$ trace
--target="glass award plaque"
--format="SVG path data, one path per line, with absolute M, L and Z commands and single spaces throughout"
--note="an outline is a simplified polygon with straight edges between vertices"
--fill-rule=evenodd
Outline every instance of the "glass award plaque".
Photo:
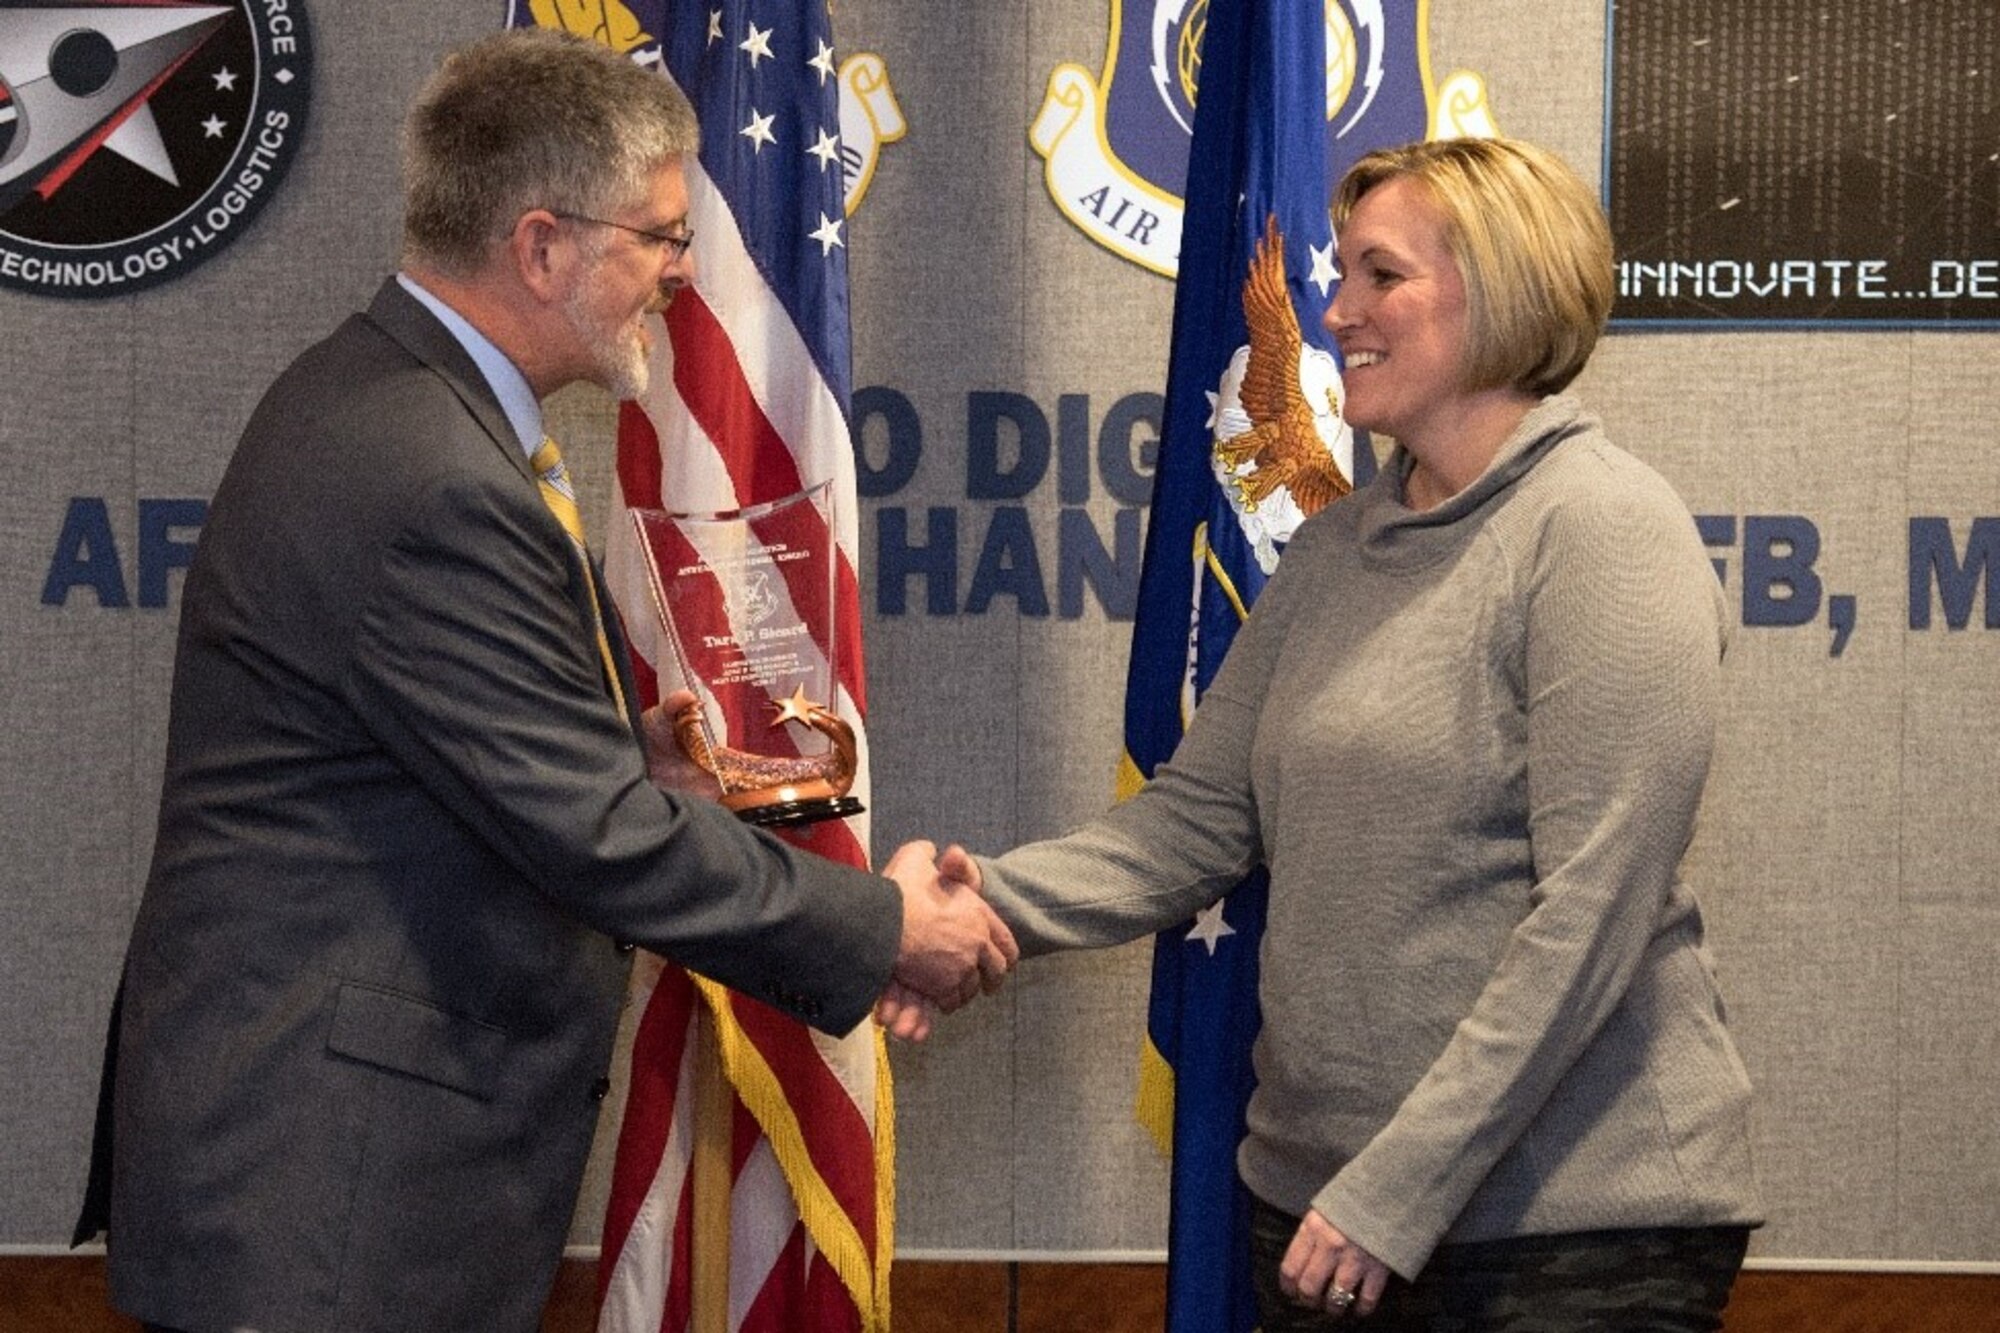
M 631 510 L 663 634 L 684 685 L 697 696 L 675 719 L 675 735 L 690 759 L 717 778 L 723 804 L 748 822 L 763 825 L 802 824 L 861 813 L 862 802 L 847 794 L 856 772 L 855 733 L 833 710 L 837 676 L 835 593 L 836 565 L 829 482 L 785 499 L 728 513 L 684 513 L 645 509 Z

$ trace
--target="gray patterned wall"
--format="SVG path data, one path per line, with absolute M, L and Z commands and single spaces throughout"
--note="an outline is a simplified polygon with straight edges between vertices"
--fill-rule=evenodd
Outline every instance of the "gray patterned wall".
M 1615 335 L 1578 385 L 1622 444 L 1661 468 L 1701 515 L 1807 515 L 1824 540 L 1815 572 L 1858 604 L 1857 629 L 1837 659 L 1824 624 L 1736 633 L 1721 754 L 1695 855 L 1735 1026 L 1761 1094 L 1759 1148 L 1773 1219 L 1754 1247 L 1765 1258 L 1983 1263 L 2000 1259 L 2000 1036 L 1999 635 L 1980 627 L 1908 629 L 1907 519 L 1948 517 L 1961 549 L 1972 517 L 2000 513 L 2000 336 L 1990 333 L 1768 333 Z M 248 234 L 189 278 L 105 304 L 0 294 L 0 454 L 10 461 L 0 538 L 0 758 L 8 815 L 0 830 L 0 1163 L 0 1248 L 54 1247 L 67 1235 L 82 1172 L 103 1022 L 152 836 L 174 608 L 101 609 L 88 591 L 46 606 L 40 595 L 70 497 L 104 497 L 131 579 L 140 500 L 210 495 L 249 407 L 275 370 L 364 299 L 395 258 L 394 129 L 400 108 L 443 48 L 499 26 L 501 5 L 314 0 L 318 71 L 310 128 L 290 178 Z M 923 5 L 843 0 L 836 13 L 846 48 L 883 54 L 910 130 L 887 149 L 851 232 L 857 385 L 893 387 L 915 407 L 924 449 L 914 477 L 863 511 L 867 556 L 890 509 L 920 534 L 933 506 L 957 511 L 961 609 L 997 502 L 967 496 L 968 407 L 977 393 L 1022 394 L 1055 426 L 1064 396 L 1087 396 L 1090 432 L 1122 397 L 1161 390 L 1171 285 L 1089 243 L 1051 205 L 1026 130 L 1056 64 L 1102 61 L 1109 3 Z M 901 1241 L 906 1251 L 1155 1252 L 1164 1244 L 1165 1174 L 1129 1115 L 1149 956 L 1145 947 L 1039 962 L 921 1048 L 898 1049 Z M 920 834 L 990 849 L 1061 831 L 1109 799 L 1128 629 L 1086 595 L 1083 615 L 1023 616 L 1005 595 L 980 614 L 931 615 L 916 577 L 901 615 L 877 613 L 878 578 L 864 573 L 879 850 Z M 1601 150 L 1603 4 L 1432 0 L 1431 68 L 1482 74 L 1501 129 L 1554 147 L 1594 180 Z M 610 405 L 576 390 L 554 410 L 600 532 L 610 493 Z M 1053 472 L 1026 500 L 1054 600 L 1059 499 Z M 1095 474 L 1084 510 L 1108 546 L 1123 504 Z M 601 1152 L 574 1236 L 594 1240 L 604 1184 Z M 1741 550 L 1719 548 L 1737 594 Z

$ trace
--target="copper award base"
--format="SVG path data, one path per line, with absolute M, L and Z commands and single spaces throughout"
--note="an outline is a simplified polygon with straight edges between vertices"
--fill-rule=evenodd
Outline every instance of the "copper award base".
M 772 757 L 723 747 L 710 748 L 702 732 L 700 705 L 688 704 L 675 716 L 676 737 L 684 752 L 724 785 L 721 803 L 746 822 L 760 827 L 795 826 L 864 813 L 865 807 L 859 799 L 846 794 L 855 774 L 856 748 L 852 729 L 828 708 L 809 702 L 799 690 L 788 700 L 772 703 L 778 714 L 773 726 L 794 719 L 827 736 L 832 743 L 832 752 L 814 759 Z

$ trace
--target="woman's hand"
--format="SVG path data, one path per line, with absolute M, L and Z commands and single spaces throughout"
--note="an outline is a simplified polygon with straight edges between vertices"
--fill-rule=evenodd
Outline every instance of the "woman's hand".
M 891 1035 L 903 1041 L 921 1042 L 927 1039 L 933 1028 L 936 1016 L 935 1006 L 919 993 L 892 980 L 876 1005 L 875 1016 L 878 1023 Z
M 1337 1318 L 1349 1313 L 1362 1318 L 1374 1312 L 1389 1276 L 1389 1268 L 1358 1244 L 1350 1240 L 1318 1211 L 1308 1210 L 1280 1265 L 1279 1278 L 1283 1294 L 1302 1305 L 1324 1309 Z

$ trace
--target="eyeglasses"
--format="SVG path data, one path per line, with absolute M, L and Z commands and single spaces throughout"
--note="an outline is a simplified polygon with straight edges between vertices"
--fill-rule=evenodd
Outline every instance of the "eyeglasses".
M 659 248 L 670 263 L 683 258 L 693 242 L 694 234 L 690 228 L 676 233 L 658 232 L 585 215 L 557 212 L 552 215 L 562 219 L 615 228 L 635 235 Z

